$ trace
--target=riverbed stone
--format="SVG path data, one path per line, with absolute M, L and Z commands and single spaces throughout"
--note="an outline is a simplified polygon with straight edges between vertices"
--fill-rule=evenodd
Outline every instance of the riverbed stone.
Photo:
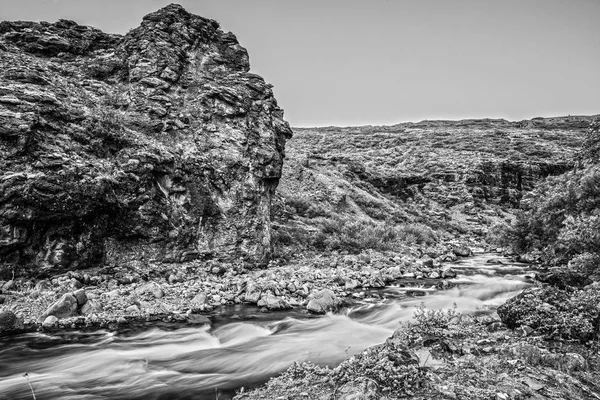
M 457 275 L 456 271 L 450 267 L 444 267 L 446 268 L 442 268 L 441 274 L 442 278 L 455 278 Z
M 22 318 L 20 318 L 13 312 L 9 310 L 0 311 L 0 334 L 7 332 L 12 332 L 10 331 L 18 330 L 23 328 L 23 322 Z
M 192 300 L 191 303 L 192 307 L 198 308 L 199 307 L 208 303 L 207 295 L 203 292 L 199 292 Z
M 157 299 L 159 299 L 163 297 L 164 296 L 164 292 L 160 285 L 156 283 L 152 282 L 143 285 L 135 289 L 135 293 L 139 295 L 149 295 Z
M 86 315 L 97 314 L 103 311 L 103 307 L 101 302 L 96 299 L 94 299 L 88 298 L 88 299 L 84 305 L 82 306 L 80 311 L 82 315 Z
M 268 295 L 263 295 L 257 304 L 260 307 L 265 307 L 270 310 L 283 310 L 292 308 L 290 304 L 284 299 L 270 294 L 266 294 Z
M 345 290 L 351 290 L 355 289 L 360 286 L 360 283 L 355 279 L 350 279 L 345 281 Z
M 55 326 L 59 320 L 56 316 L 52 315 L 49 315 L 43 320 L 42 325 L 45 328 L 51 328 Z
M 69 317 L 77 315 L 78 304 L 75 296 L 71 293 L 66 293 L 57 301 L 50 306 L 39 318 L 40 322 L 44 321 L 47 317 L 52 315 L 60 319 Z
M 337 297 L 333 291 L 329 289 L 324 289 L 319 291 L 313 292 L 310 296 L 309 301 L 307 305 L 307 309 L 312 312 L 317 313 L 325 313 L 329 311 L 336 311 L 341 304 L 341 300 Z
M 77 301 L 78 307 L 82 307 L 87 301 L 87 296 L 85 290 L 86 289 L 77 289 L 73 294 Z
M 125 312 L 129 314 L 132 314 L 140 312 L 140 310 L 138 306 L 136 305 L 131 305 L 125 309 Z
M 245 297 L 246 302 L 253 304 L 257 304 L 261 297 L 262 291 L 255 282 L 251 281 L 247 284 L 247 287 Z
M 469 247 L 460 245 L 462 246 L 454 246 L 452 250 L 452 251 L 456 256 L 463 257 L 468 257 L 474 254 L 473 253 L 473 252 Z

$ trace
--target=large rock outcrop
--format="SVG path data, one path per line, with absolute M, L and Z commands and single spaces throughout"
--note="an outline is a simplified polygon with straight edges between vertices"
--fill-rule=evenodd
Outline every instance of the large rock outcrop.
M 179 262 L 201 257 L 246 261 L 253 265 L 267 262 L 271 252 L 270 205 L 281 174 L 285 142 L 292 134 L 267 82 L 249 71 L 248 55 L 232 33 L 222 32 L 217 22 L 191 14 L 176 4 L 145 16 L 141 25 L 124 36 L 108 34 L 64 19 L 54 23 L 0 22 L 0 272 L 20 266 L 40 272 L 149 261 Z

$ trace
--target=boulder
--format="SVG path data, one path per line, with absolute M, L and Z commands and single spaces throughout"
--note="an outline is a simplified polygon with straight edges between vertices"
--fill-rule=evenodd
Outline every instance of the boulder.
M 325 313 L 329 311 L 335 311 L 339 308 L 341 304 L 341 300 L 336 296 L 334 292 L 329 289 L 324 289 L 319 291 L 314 292 L 310 295 L 307 307 L 308 310 L 314 313 Z
M 33 290 L 38 293 L 42 293 L 42 292 L 50 290 L 52 287 L 52 285 L 50 281 L 46 280 L 41 280 L 36 283 Z
M 200 292 L 192 299 L 191 304 L 192 307 L 197 308 L 203 305 L 208 304 L 208 300 L 207 296 L 204 292 Z
M 293 308 L 285 299 L 269 294 L 266 295 L 263 295 L 257 304 L 260 307 L 265 307 L 270 310 L 284 310 Z
M 71 293 L 66 293 L 57 301 L 50 306 L 38 319 L 41 323 L 49 316 L 54 316 L 59 319 L 71 317 L 77 315 L 78 305 L 76 297 Z
M 420 261 L 421 266 L 427 268 L 432 268 L 434 265 L 434 260 L 431 258 L 425 258 Z
M 45 328 L 51 328 L 55 326 L 58 322 L 59 320 L 56 316 L 52 315 L 49 315 L 43 320 L 42 325 Z
M 135 289 L 134 293 L 137 295 L 142 295 L 151 296 L 157 299 L 164 297 L 164 292 L 160 285 L 154 282 L 150 282 L 139 287 Z
M 125 311 L 128 314 L 133 314 L 138 313 L 140 312 L 140 308 L 136 305 L 135 304 L 126 308 Z
M 245 301 L 252 304 L 256 304 L 260 300 L 262 292 L 261 288 L 255 283 L 255 282 L 251 281 L 247 284 L 247 287 L 245 297 Z
M 351 290 L 355 289 L 360 286 L 360 283 L 355 279 L 349 279 L 345 281 L 345 285 L 344 286 L 345 290 Z
M 457 275 L 457 274 L 454 269 L 453 269 L 450 267 L 443 267 L 441 273 L 441 277 L 445 279 L 451 278 L 455 278 Z
M 6 333 L 23 329 L 24 325 L 23 324 L 23 319 L 19 317 L 12 311 L 7 310 L 5 311 L 0 311 L 0 334 Z
M 454 246 L 452 250 L 452 251 L 456 256 L 463 257 L 468 257 L 473 255 L 472 251 L 469 247 L 460 245 L 462 246 Z
M 96 299 L 88 299 L 84 305 L 82 307 L 80 311 L 82 315 L 88 315 L 101 313 L 103 311 L 103 307 L 101 302 Z
M 77 301 L 77 304 L 80 309 L 88 300 L 86 293 L 84 289 L 77 289 L 73 294 Z

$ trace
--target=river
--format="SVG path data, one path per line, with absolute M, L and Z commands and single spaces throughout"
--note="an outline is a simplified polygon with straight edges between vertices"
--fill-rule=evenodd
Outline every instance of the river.
M 368 347 L 382 342 L 398 328 L 400 323 L 411 319 L 416 308 L 422 304 L 431 309 L 449 308 L 456 304 L 459 312 L 476 314 L 490 313 L 506 300 L 530 285 L 526 266 L 508 262 L 497 255 L 481 253 L 451 265 L 459 274 L 450 281 L 457 286 L 443 291 L 428 287 L 430 282 L 410 287 L 390 286 L 370 292 L 366 299 L 357 301 L 339 313 L 313 317 L 302 310 L 265 313 L 252 306 L 225 307 L 211 317 L 211 324 L 142 324 L 130 326 L 120 331 L 67 332 L 58 334 L 33 333 L 0 338 L 0 400 L 33 399 L 26 373 L 38 399 L 179 399 L 224 400 L 232 397 L 236 388 L 257 385 L 290 366 L 295 361 L 309 361 L 320 364 L 334 365 Z M 408 297 L 405 291 L 417 288 L 425 290 L 425 297 Z

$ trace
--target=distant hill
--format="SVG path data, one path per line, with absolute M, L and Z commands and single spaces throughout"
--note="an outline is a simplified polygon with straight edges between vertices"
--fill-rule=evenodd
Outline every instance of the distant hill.
M 428 227 L 447 237 L 484 236 L 492 225 L 512 218 L 524 194 L 546 176 L 560 174 L 572 168 L 574 155 L 581 145 L 583 135 L 594 116 L 568 116 L 564 117 L 542 118 L 514 122 L 498 119 L 447 121 L 426 121 L 385 126 L 294 128 L 294 137 L 288 141 L 282 179 L 278 191 L 280 201 L 276 224 L 283 242 L 292 247 L 303 245 L 359 251 L 363 248 L 352 241 L 341 246 L 327 242 L 335 230 L 355 229 L 350 225 L 362 224 L 363 229 L 401 224 L 403 229 L 424 230 Z

